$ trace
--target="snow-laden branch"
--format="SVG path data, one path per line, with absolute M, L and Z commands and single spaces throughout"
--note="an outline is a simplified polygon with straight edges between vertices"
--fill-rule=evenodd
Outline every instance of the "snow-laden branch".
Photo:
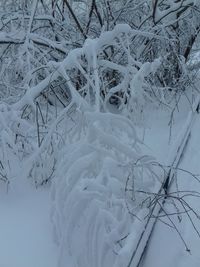
M 51 82 L 57 79 L 61 76 L 65 79 L 69 89 L 72 96 L 73 101 L 80 104 L 85 102 L 78 93 L 69 76 L 69 74 L 73 69 L 77 69 L 81 71 L 83 75 L 88 81 L 90 76 L 90 85 L 93 84 L 94 94 L 96 94 L 96 105 L 100 107 L 101 99 L 101 90 L 102 83 L 100 79 L 100 72 L 101 66 L 105 69 L 109 68 L 118 71 L 127 78 L 127 73 L 128 75 L 130 84 L 136 83 L 130 75 L 131 72 L 134 76 L 137 72 L 136 67 L 142 67 L 138 70 L 137 79 L 141 80 L 150 73 L 155 72 L 159 65 L 157 60 L 155 63 L 145 63 L 148 67 L 142 66 L 141 62 L 131 60 L 127 61 L 132 65 L 123 65 L 112 62 L 112 60 L 101 60 L 102 56 L 101 57 L 102 53 L 105 53 L 105 49 L 109 48 L 111 46 L 118 47 L 118 41 L 120 37 L 129 36 L 130 40 L 134 36 L 139 35 L 147 37 L 151 37 L 160 38 L 155 35 L 143 32 L 137 31 L 132 29 L 127 25 L 117 25 L 112 31 L 103 33 L 99 38 L 95 39 L 87 39 L 83 47 L 70 51 L 66 58 L 62 62 L 58 63 L 53 62 L 49 63 L 53 70 L 46 78 L 35 86 L 28 89 L 26 93 L 19 102 L 14 105 L 15 108 L 20 109 L 24 106 L 28 104 L 33 104 L 36 97 L 40 95 L 40 93 L 48 87 Z M 86 62 L 86 67 L 82 63 L 82 58 L 85 58 Z M 30 34 L 33 38 L 35 35 Z M 83 70 L 80 66 L 85 67 Z M 127 56 L 131 58 L 131 54 Z M 88 69 L 88 73 L 84 69 L 87 69 Z M 94 81 L 93 78 L 93 73 L 94 75 Z M 117 92 L 116 88 L 114 91 Z
M 154 21 L 156 24 L 162 21 L 163 20 L 169 20 L 177 19 L 178 15 L 179 17 L 181 13 L 182 12 L 186 11 L 189 7 L 194 6 L 195 6 L 196 2 L 195 0 L 181 0 L 179 1 L 169 1 L 168 6 L 169 4 L 169 7 L 163 10 L 160 9 L 158 5 L 159 5 L 159 1 L 155 1 L 154 6 L 153 15 Z
M 45 46 L 45 47 L 54 49 L 64 54 L 67 54 L 67 51 L 65 47 L 63 46 L 71 43 L 67 42 L 69 43 L 65 42 L 64 45 L 62 43 L 50 40 L 50 39 L 41 36 L 41 35 L 34 33 L 29 33 L 29 34 L 22 32 L 11 33 L 1 32 L 0 35 L 0 44 L 24 44 L 27 36 L 29 37 L 29 40 L 34 41 L 32 42 L 38 45 Z

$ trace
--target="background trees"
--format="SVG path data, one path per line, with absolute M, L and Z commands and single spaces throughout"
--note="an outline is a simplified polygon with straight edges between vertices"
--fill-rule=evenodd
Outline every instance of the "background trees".
M 175 1 L 110 1 L 106 0 L 78 1 L 57 0 L 47 1 L 42 0 L 32 1 L 18 1 L 7 1 L 1 5 L 1 34 L 0 38 L 1 52 L 1 69 L 0 73 L 1 81 L 1 94 L 3 98 L 7 97 L 10 90 L 17 96 L 25 93 L 27 85 L 32 86 L 38 83 L 50 74 L 49 65 L 51 61 L 59 62 L 64 59 L 71 49 L 81 47 L 86 39 L 99 37 L 102 32 L 113 29 L 116 24 L 125 23 L 131 26 L 133 30 L 149 33 L 135 36 L 129 43 L 133 60 L 141 62 L 152 62 L 158 57 L 162 58 L 162 66 L 155 76 L 150 79 L 149 84 L 145 89 L 149 96 L 157 96 L 155 98 L 169 100 L 169 90 L 171 95 L 184 89 L 187 84 L 191 82 L 187 68 L 187 64 L 190 58 L 192 48 L 198 36 L 200 24 L 199 17 L 199 4 L 193 0 Z M 104 59 L 113 60 L 120 62 L 124 60 L 123 56 L 116 58 L 116 50 L 111 46 L 103 52 Z M 107 79 L 112 76 L 112 85 L 117 85 L 120 80 L 119 76 L 115 70 L 106 74 Z M 79 91 L 81 80 L 80 73 L 77 73 L 76 86 Z M 117 103 L 117 98 L 122 96 L 117 95 L 110 102 Z

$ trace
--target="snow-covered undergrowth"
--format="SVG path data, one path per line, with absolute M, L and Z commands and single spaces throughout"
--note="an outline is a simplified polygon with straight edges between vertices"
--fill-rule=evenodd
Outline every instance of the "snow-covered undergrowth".
M 146 156 L 139 158 L 138 141 L 133 128 L 129 121 L 121 116 L 105 113 L 88 113 L 81 115 L 81 120 L 85 121 L 79 141 L 67 146 L 63 148 L 55 176 L 52 197 L 54 204 L 52 208 L 52 217 L 55 227 L 55 239 L 60 247 L 59 266 L 66 266 L 66 262 L 70 266 L 121 266 L 122 262 L 119 260 L 123 259 L 123 264 L 130 259 L 119 253 L 126 243 L 126 239 L 129 235 L 134 222 L 142 227 L 143 225 L 137 215 L 138 211 L 142 208 L 141 204 L 144 197 L 137 192 L 140 190 L 152 190 L 155 184 L 156 179 L 151 170 L 151 158 Z M 131 254 L 131 249 L 135 246 L 133 241 L 133 247 L 129 248 Z
M 127 36 L 130 28 L 119 26 L 112 32 L 106 33 L 96 40 L 89 40 L 83 48 L 70 55 L 70 59 L 75 59 L 76 65 L 90 85 L 90 90 L 85 89 L 87 104 L 79 100 L 75 103 L 85 104 L 76 109 L 79 114 L 76 118 L 77 127 L 73 130 L 69 143 L 64 146 L 60 153 L 53 183 L 52 199 L 54 203 L 52 209 L 52 218 L 55 228 L 55 239 L 60 248 L 59 266 L 93 266 L 124 266 L 129 260 L 137 240 L 137 236 L 143 228 L 142 222 L 144 214 L 140 217 L 142 208 L 146 211 L 147 204 L 142 205 L 146 196 L 138 191 L 153 190 L 157 178 L 151 167 L 152 157 L 144 156 L 140 150 L 141 144 L 137 136 L 132 122 L 124 116 L 108 112 L 106 106 L 107 102 L 106 98 L 122 89 L 121 85 L 111 89 L 106 96 L 102 96 L 100 89 L 102 85 L 100 73 L 102 66 L 99 58 L 105 45 L 115 43 L 116 38 Z M 129 59 L 129 66 L 123 66 L 124 80 L 131 89 L 129 93 L 135 97 L 138 88 L 142 94 L 143 78 L 155 69 L 154 65 L 158 66 L 158 62 L 141 65 L 139 72 L 132 66 Z M 83 56 L 84 52 L 90 71 L 85 72 L 79 63 L 80 55 Z M 109 63 L 109 68 L 122 69 L 120 65 L 108 61 L 103 63 L 104 69 Z M 130 244 L 126 248 L 127 237 L 132 236 L 132 230 L 135 236 L 131 238 Z M 72 100 L 76 101 L 77 97 L 71 90 Z M 94 77 L 89 76 L 92 68 Z M 132 97 L 130 104 L 135 103 Z M 129 73 L 131 69 L 134 73 Z
M 27 178 L 37 187 L 47 184 L 52 184 L 52 208 L 51 217 L 54 227 L 54 237 L 59 249 L 59 267 L 105 267 L 112 266 L 119 267 L 131 266 L 131 257 L 138 248 L 137 241 L 145 228 L 143 224 L 151 216 L 157 200 L 152 193 L 156 191 L 162 182 L 162 172 L 156 168 L 154 161 L 148 154 L 136 132 L 135 125 L 142 124 L 147 103 L 163 105 L 170 109 L 171 104 L 175 102 L 175 108 L 171 111 L 170 125 L 173 124 L 174 114 L 179 105 L 181 94 L 187 95 L 186 90 L 188 86 L 195 85 L 190 77 L 195 77 L 198 64 L 188 72 L 188 62 L 192 48 L 199 32 L 199 4 L 195 0 L 171 1 L 77 1 L 56 0 L 46 1 L 22 1 L 10 0 L 1 2 L 0 41 L 1 49 L 0 90 L 0 189 L 17 191 Z M 156 144 L 153 149 L 160 151 L 162 131 L 155 133 Z M 147 112 L 152 115 L 148 105 Z M 151 131 L 149 139 L 153 140 Z M 173 139 L 172 130 L 169 135 Z
M 2 129 L 1 142 L 6 144 L 13 153 L 21 157 L 23 174 L 32 178 L 36 185 L 41 185 L 53 179 L 52 200 L 52 216 L 55 238 L 60 250 L 59 261 L 59 266 L 84 267 L 124 266 L 128 261 L 135 244 L 134 240 L 143 228 L 142 222 L 148 206 L 145 195 L 139 192 L 147 190 L 151 191 L 159 180 L 152 164 L 152 158 L 143 155 L 141 142 L 137 136 L 131 118 L 135 114 L 140 114 L 139 108 L 143 105 L 146 92 L 144 88 L 147 84 L 147 77 L 155 73 L 160 64 L 160 60 L 144 63 L 134 60 L 131 53 L 131 39 L 138 34 L 149 38 L 153 35 L 143 32 L 135 31 L 126 25 L 117 25 L 112 32 L 105 32 L 98 39 L 87 40 L 83 48 L 72 50 L 62 62 L 50 62 L 47 66 L 50 73 L 46 78 L 33 87 L 28 87 L 26 92 L 20 100 L 12 105 L 2 104 L 1 113 L 6 120 L 5 125 L 2 119 Z M 68 96 L 68 102 L 56 106 L 48 103 L 51 99 L 46 92 L 51 84 L 61 81 Z M 3 155 L 2 165 L 8 160 Z M 79 84 L 79 89 L 77 92 L 76 84 L 77 80 Z M 6 141 L 2 138 L 9 135 Z M 55 91 L 60 85 L 53 87 Z M 56 98 L 60 99 L 59 91 Z

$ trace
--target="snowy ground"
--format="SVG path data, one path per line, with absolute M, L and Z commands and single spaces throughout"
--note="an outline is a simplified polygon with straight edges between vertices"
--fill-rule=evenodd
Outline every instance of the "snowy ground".
M 178 134 L 180 133 L 181 129 L 185 123 L 188 113 L 191 108 L 190 104 L 187 99 L 183 97 L 180 102 L 177 110 L 176 108 L 173 114 L 173 118 L 172 115 L 171 110 L 164 108 L 157 108 L 149 106 L 146 108 L 147 110 L 145 125 L 145 128 L 141 128 L 139 131 L 139 135 L 142 139 L 145 145 L 147 155 L 150 154 L 156 158 L 160 162 L 158 163 L 166 164 L 168 157 L 171 152 L 171 148 L 173 146 Z
M 9 194 L 6 196 L 0 196 L 0 267 L 55 267 L 57 259 L 56 248 L 52 240 L 52 230 L 49 218 L 50 201 L 48 192 L 43 190 L 29 190 L 31 191 L 21 194 Z
M 57 248 L 53 242 L 52 235 L 52 227 L 49 214 L 51 203 L 48 190 L 35 190 L 28 187 L 20 189 L 18 183 L 15 183 L 17 190 L 14 189 L 8 192 L 8 195 L 0 195 L 0 267 L 56 267 L 58 258 L 57 253 Z M 145 130 L 141 129 L 139 133 L 145 144 L 146 153 L 150 154 L 156 157 L 160 162 L 165 163 L 171 144 L 169 137 L 169 127 L 168 123 L 170 119 L 170 113 L 165 110 L 153 109 L 149 112 L 150 116 L 147 120 Z M 176 266 L 169 264 L 170 258 L 172 263 L 174 258 L 184 255 L 184 248 L 178 237 L 172 230 L 167 228 L 160 223 L 156 227 L 157 235 L 155 231 L 155 242 L 152 238 L 153 247 L 152 245 L 146 261 L 144 267 L 169 267 Z M 175 122 L 172 129 L 172 140 L 180 129 L 184 121 L 189 108 L 189 103 L 182 105 L 183 109 L 180 113 L 176 113 L 175 118 Z M 162 260 L 159 262 L 152 261 L 157 258 L 156 254 L 160 253 L 159 249 L 163 246 L 163 243 L 168 244 L 168 248 L 163 248 L 163 255 L 172 255 L 166 261 L 164 266 Z M 194 162 L 198 167 L 198 154 L 196 154 L 200 148 L 197 148 L 195 143 L 198 137 L 198 128 L 196 131 L 197 135 L 193 147 L 190 148 L 189 157 L 191 161 L 193 154 L 195 158 Z M 174 241 L 180 248 L 175 255 L 175 248 L 169 244 Z M 190 228 L 186 231 L 186 235 L 190 235 Z M 199 246 L 198 239 L 193 244 Z M 180 267 L 189 266 L 190 265 L 180 265 Z M 198 253 L 198 247 L 195 249 Z M 193 168 L 192 162 L 190 167 Z M 167 254 L 165 249 L 168 250 Z M 196 267 L 197 265 L 191 266 Z
M 179 223 L 176 215 L 172 218 L 176 225 L 190 252 L 186 251 L 186 248 L 181 239 L 175 230 L 158 221 L 155 228 L 142 264 L 141 267 L 170 267 L 174 266 L 179 267 L 196 267 L 200 266 L 200 237 L 194 228 L 188 216 L 183 214 L 181 217 L 182 221 Z M 200 118 L 198 118 L 193 127 L 191 137 L 186 150 L 185 155 L 179 167 L 198 175 L 200 174 L 200 144 L 199 140 L 200 124 Z M 178 173 L 179 190 L 188 190 L 200 192 L 200 182 L 198 182 L 187 173 L 181 172 Z M 195 211 L 200 215 L 200 204 L 199 197 L 194 197 L 190 196 L 185 198 Z M 200 230 L 200 220 L 190 212 L 189 214 L 198 232 Z M 170 223 L 168 219 L 165 219 L 165 222 Z M 171 189 L 175 191 L 175 186 Z M 165 208 L 168 209 L 167 205 Z

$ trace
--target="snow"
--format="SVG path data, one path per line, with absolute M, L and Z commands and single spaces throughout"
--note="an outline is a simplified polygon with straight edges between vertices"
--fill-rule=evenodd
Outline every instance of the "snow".
M 103 266 L 102 261 L 107 266 L 109 261 L 118 266 L 122 265 L 130 259 L 131 253 L 137 244 L 137 239 L 144 229 L 143 224 L 139 222 L 128 222 L 127 208 L 122 201 L 123 195 L 120 189 L 124 187 L 123 176 L 127 167 L 125 159 L 124 166 L 120 164 L 123 154 L 131 158 L 137 158 L 128 141 L 130 138 L 134 142 L 139 140 L 134 128 L 128 119 L 122 119 L 121 115 L 116 114 L 93 112 L 88 111 L 83 114 L 81 120 L 86 130 L 86 122 L 88 126 L 88 132 L 85 139 L 70 145 L 65 145 L 60 156 L 60 161 L 55 180 L 56 199 L 53 195 L 50 201 L 48 192 L 43 190 L 39 191 L 20 187 L 25 181 L 18 182 L 16 177 L 12 184 L 8 196 L 1 197 L 0 212 L 3 218 L 0 223 L 0 235 L 3 241 L 0 245 L 0 264 L 11 267 L 14 261 L 16 267 L 35 266 L 42 267 L 65 266 L 67 261 L 72 266 L 89 266 L 93 262 L 92 266 Z M 169 141 L 169 125 L 170 113 L 165 109 L 153 108 L 149 104 L 146 108 L 149 113 L 149 117 L 146 122 L 148 126 L 143 137 L 144 147 L 148 155 L 152 155 L 165 164 L 171 143 Z M 175 125 L 172 130 L 171 138 L 173 141 L 184 122 L 190 106 L 183 101 L 179 113 L 175 112 Z M 130 228 L 131 233 L 122 250 L 113 245 L 117 240 L 126 235 Z M 50 214 L 50 206 L 54 213 L 52 218 L 56 231 L 52 230 L 52 226 L 49 218 Z M 90 170 L 97 173 L 97 178 L 92 180 L 90 176 L 86 178 Z M 122 208 L 122 214 L 118 217 L 114 206 Z M 59 246 L 56 247 L 52 239 L 54 231 Z M 117 258 L 111 250 L 112 245 L 119 254 Z M 142 248 L 142 244 L 133 262 L 137 261 Z M 50 134 L 57 125 L 55 120 L 50 130 Z M 140 140 L 143 134 L 143 129 L 138 130 Z M 96 243 L 95 248 L 90 249 L 90 242 Z M 63 110 L 61 115 L 66 114 L 70 106 Z M 170 228 L 168 238 L 174 235 Z M 106 230 L 102 228 L 105 223 L 109 226 Z M 47 142 L 44 141 L 41 149 L 45 148 Z M 30 160 L 39 153 L 38 149 Z M 70 255 L 75 251 L 76 257 Z M 183 245 L 176 236 L 177 242 Z M 105 251 L 107 251 L 107 255 L 104 259 Z M 14 257 L 9 257 L 10 252 Z M 125 135 L 122 129 L 126 129 Z M 108 231 L 109 227 L 113 231 Z M 111 150 L 116 151 L 112 154 Z M 84 244 L 88 245 L 83 248 Z
M 0 195 L 0 213 L 2 218 L 0 222 L 0 265 L 12 267 L 39 266 L 79 267 L 136 266 L 139 260 L 149 234 L 154 226 L 152 221 L 148 226 L 147 205 L 151 203 L 146 196 L 162 186 L 163 173 L 155 171 L 152 162 L 156 158 L 158 164 L 162 163 L 166 166 L 174 162 L 174 158 L 168 156 L 177 154 L 180 139 L 185 139 L 185 131 L 190 125 L 190 115 L 185 123 L 185 118 L 188 113 L 190 105 L 180 101 L 180 113 L 158 107 L 157 110 L 146 103 L 148 95 L 146 89 L 148 77 L 155 74 L 162 62 L 159 58 L 148 61 L 137 61 L 130 51 L 130 44 L 136 36 L 163 38 L 151 33 L 132 29 L 127 24 L 118 24 L 111 32 L 103 32 L 98 39 L 87 39 L 83 47 L 71 50 L 62 62 L 49 62 L 42 78 L 34 80 L 24 87 L 27 89 L 20 101 L 9 107 L 4 106 L 0 114 L 2 151 L 2 159 L 1 168 L 9 178 L 8 195 Z M 27 104 L 36 110 L 36 121 L 39 141 L 40 129 L 38 116 L 38 96 L 48 88 L 50 84 L 61 77 L 65 79 L 67 90 L 71 97 L 71 103 L 58 116 L 56 107 L 56 118 L 50 126 L 50 120 L 42 124 L 48 132 L 44 138 L 43 143 L 38 149 L 34 140 L 30 151 L 21 159 L 17 161 L 18 147 L 18 135 L 23 135 L 26 141 L 29 130 L 25 124 L 18 126 L 18 116 Z M 157 223 L 155 227 L 156 237 L 145 259 L 144 264 L 155 266 L 156 256 L 160 262 L 158 266 L 162 266 L 163 259 L 167 265 L 185 266 L 188 260 L 183 252 L 182 247 L 187 250 L 195 244 L 193 262 L 194 267 L 198 260 L 198 232 L 187 216 L 181 215 L 174 219 L 176 225 L 181 217 L 183 223 L 174 231 L 170 227 L 167 233 L 164 229 L 165 224 Z M 34 48 L 31 43 L 43 44 L 65 53 L 66 46 L 31 32 L 38 1 L 34 0 L 25 43 L 23 47 L 29 63 L 27 68 L 30 78 L 31 68 L 31 59 L 27 53 Z M 176 15 L 176 8 L 183 4 L 171 1 L 168 9 L 155 13 L 157 21 L 168 20 Z M 77 117 L 72 118 L 76 121 L 71 133 L 66 134 L 68 126 L 59 125 L 68 111 L 75 104 Z M 188 173 L 180 171 L 177 179 L 181 180 L 180 190 L 198 188 L 199 184 L 192 180 Z M 47 189 L 34 190 L 26 181 L 28 177 L 38 185 L 53 177 L 51 199 Z M 122 116 L 108 112 L 107 101 L 119 91 L 119 100 L 118 112 L 122 111 Z M 117 65 L 118 59 L 100 60 L 111 45 L 120 56 L 124 56 L 124 61 Z M 193 158 L 195 145 L 186 162 L 182 163 L 183 168 L 192 167 L 192 172 L 198 164 L 198 158 Z M 106 69 L 119 71 L 119 83 L 110 81 L 110 86 L 106 85 L 107 81 Z M 148 114 L 144 129 L 135 129 L 135 125 L 126 117 L 141 120 L 143 112 Z M 174 206 L 167 200 L 164 208 L 170 212 L 182 208 L 179 202 Z M 83 80 L 80 90 L 76 89 L 75 80 L 77 79 L 76 72 L 81 72 Z M 23 41 L 2 33 L 0 39 L 10 40 L 14 43 Z M 198 209 L 197 201 L 190 196 L 187 202 Z M 198 142 L 198 136 L 192 136 L 193 144 Z M 178 251 L 172 247 L 171 243 L 178 245 Z M 152 204 L 156 216 L 156 210 L 160 207 Z M 59 136 L 55 143 L 54 132 Z M 52 175 L 44 173 L 50 169 Z M 186 0 L 183 3 L 191 3 L 194 1 Z M 172 114 L 176 120 L 173 126 Z M 199 223 L 193 215 L 193 222 Z M 27 147 L 24 141 L 22 148 Z M 18 115 L 12 116 L 16 110 Z M 57 247 L 53 242 L 53 234 Z M 163 93 L 160 100 L 164 101 Z M 193 227 L 194 235 L 190 234 Z M 104 99 L 103 87 L 106 95 Z M 171 120 L 171 127 L 167 124 Z M 48 154 L 49 145 L 51 149 Z
M 176 142 L 178 142 L 177 134 L 181 135 L 180 134 L 180 129 L 182 129 L 185 124 L 185 120 L 188 115 L 191 109 L 190 103 L 186 99 L 182 98 L 177 109 L 175 110 L 172 122 L 170 125 L 171 115 L 171 110 L 165 107 L 156 107 L 149 104 L 145 108 L 144 113 L 146 118 L 143 126 L 137 128 L 138 135 L 142 140 L 144 144 L 143 151 L 152 156 L 155 157 L 158 162 L 164 165 L 170 165 L 170 156 L 172 153 L 172 147 L 174 147 Z
M 49 198 L 49 194 L 47 190 L 38 190 L 30 189 L 25 191 L 21 189 L 16 192 L 10 192 L 6 195 L 0 195 L 0 267 L 55 267 L 57 260 L 57 249 L 52 238 L 52 227 L 49 216 L 50 203 Z
M 72 266 L 84 267 L 86 266 L 97 267 L 113 265 L 117 260 L 116 254 L 120 247 L 118 242 L 122 237 L 127 235 L 132 219 L 127 210 L 124 199 L 124 178 L 129 170 L 128 162 L 137 158 L 136 147 L 130 144 L 134 142 L 134 133 L 128 138 L 131 132 L 132 125 L 129 120 L 125 120 L 121 124 L 121 116 L 107 113 L 87 112 L 81 117 L 84 122 L 84 130 L 79 141 L 64 147 L 61 152 L 62 158 L 57 168 L 52 195 L 53 208 L 52 209 L 52 220 L 54 224 L 55 232 L 55 238 L 59 247 L 59 261 L 58 266 L 63 267 L 68 263 Z M 127 129 L 123 132 L 122 128 Z
M 199 251 L 200 243 L 200 239 L 198 235 L 195 231 L 189 219 L 186 215 L 182 215 L 182 223 L 179 223 L 176 217 L 172 216 L 173 220 L 177 226 L 190 252 L 186 251 L 186 249 L 183 243 L 175 230 L 167 226 L 163 222 L 158 221 L 155 228 L 142 264 L 141 263 L 141 267 L 153 267 L 158 266 L 167 267 L 171 266 L 182 267 L 192 266 L 190 267 L 198 267 L 200 262 L 200 256 Z M 186 150 L 185 155 L 179 167 L 195 174 L 200 174 L 200 166 L 199 162 L 200 156 L 200 145 L 199 140 L 200 122 L 200 118 L 198 117 L 192 129 L 191 137 Z M 200 183 L 189 175 L 189 173 L 179 172 L 178 175 L 179 186 L 179 190 L 187 190 L 196 191 L 200 192 Z M 200 207 L 199 198 L 190 196 L 186 200 L 199 215 Z M 200 223 L 198 218 L 194 214 L 190 213 L 192 219 L 199 232 L 200 229 Z M 172 211 L 172 207 L 167 205 L 166 208 Z M 176 188 L 172 187 L 172 191 Z M 169 223 L 168 219 L 165 221 Z
M 157 6 L 156 8 L 156 12 L 155 16 L 156 18 L 156 22 L 160 22 L 162 20 L 168 21 L 167 22 L 176 20 L 176 16 L 178 12 L 182 7 L 189 6 L 195 4 L 195 1 L 193 0 L 182 0 L 184 1 L 179 1 L 177 2 L 173 1 L 169 3 L 169 8 L 166 9 L 161 11 Z
M 42 267 L 65 266 L 68 258 L 72 266 L 76 266 L 75 259 L 69 255 L 65 246 L 57 247 L 53 241 L 53 232 L 50 220 L 50 208 L 62 215 L 54 214 L 54 220 L 58 220 L 57 225 L 57 242 L 63 242 L 64 238 L 68 239 L 68 244 L 72 250 L 76 247 L 78 261 L 81 261 L 81 253 L 87 251 L 96 265 L 102 267 L 101 263 L 109 262 L 108 258 L 103 259 L 104 249 L 108 251 L 115 241 L 126 234 L 128 228 L 132 229 L 126 244 L 120 252 L 117 260 L 112 259 L 115 266 L 121 266 L 129 260 L 138 240 L 139 235 L 143 230 L 143 224 L 139 222 L 133 224 L 127 223 L 128 217 L 124 217 L 117 226 L 114 216 L 106 211 L 107 207 L 105 203 L 100 205 L 100 200 L 104 203 L 106 195 L 108 198 L 107 203 L 122 205 L 119 200 L 114 198 L 114 194 L 121 194 L 116 179 L 111 179 L 111 175 L 120 181 L 121 175 L 112 155 L 105 150 L 108 145 L 132 158 L 133 151 L 129 150 L 124 141 L 128 138 L 139 140 L 130 121 L 126 119 L 122 120 L 120 115 L 115 114 L 92 112 L 85 112 L 86 121 L 90 125 L 88 137 L 89 144 L 77 143 L 69 149 L 69 145 L 62 149 L 67 152 L 60 162 L 61 168 L 57 171 L 64 181 L 57 182 L 57 201 L 53 205 L 49 197 L 48 190 L 39 190 L 35 191 L 29 186 L 25 187 L 24 182 L 13 182 L 8 195 L 1 196 L 0 203 L 0 212 L 1 216 L 0 225 L 0 266 L 17 267 L 33 266 Z M 176 262 L 177 267 L 195 266 L 199 259 L 198 252 L 199 241 L 194 234 L 191 241 L 191 228 L 188 224 L 180 226 L 182 232 L 190 245 L 195 256 L 193 260 L 194 265 L 190 265 L 190 259 L 185 252 L 183 244 L 175 231 L 158 222 L 155 229 L 155 234 L 152 238 L 153 245 L 149 250 L 150 255 L 145 259 L 144 267 L 160 266 L 164 267 Z M 143 129 L 138 129 L 139 138 L 143 137 L 144 146 L 148 155 L 154 156 L 162 163 L 166 163 L 172 142 L 184 125 L 190 106 L 187 102 L 182 101 L 179 112 L 174 112 L 175 123 L 172 129 L 171 142 L 169 142 L 169 125 L 170 113 L 166 109 L 146 107 L 149 114 L 146 123 L 147 127 L 143 136 Z M 194 131 L 196 135 L 184 168 L 191 167 L 193 172 L 198 164 L 198 148 L 197 148 L 199 128 L 197 119 Z M 81 176 L 86 167 L 99 171 L 98 163 L 103 165 L 103 170 L 94 182 L 88 179 L 76 186 L 74 185 Z M 98 239 L 101 244 L 101 257 L 95 252 L 99 249 L 88 251 L 88 247 L 83 249 L 83 245 L 91 240 L 96 243 L 93 233 L 97 234 Z M 104 150 L 99 148 L 93 153 L 94 148 L 90 145 L 97 139 L 105 146 Z M 100 227 L 106 220 L 114 229 L 109 233 Z M 102 173 L 108 174 L 110 179 L 106 186 L 100 183 Z M 111 141 L 109 133 L 110 129 L 113 129 L 118 140 L 115 144 L 114 134 Z M 66 192 L 70 190 L 70 183 L 74 189 L 66 203 Z M 125 127 L 127 137 L 117 135 Z M 143 244 L 142 244 L 133 262 L 138 260 Z M 68 173 L 72 180 L 67 181 L 63 173 Z M 65 214 L 69 214 L 74 206 L 73 216 L 69 217 Z M 183 265 L 178 265 L 181 258 L 185 257 Z M 82 227 L 85 234 L 80 238 Z M 111 190 L 115 191 L 110 199 Z M 171 243 L 176 244 L 176 251 Z M 88 262 L 85 257 L 83 265 Z M 83 200 L 78 201 L 77 195 Z M 162 265 L 164 259 L 167 265 Z M 119 143 L 120 137 L 124 142 Z M 62 205 L 59 209 L 55 205 Z M 97 226 L 92 225 L 95 220 Z M 114 257 L 108 253 L 107 257 Z M 198 202 L 191 203 L 195 206 Z M 81 160 L 77 160 L 78 154 Z M 51 131 L 56 123 L 52 125 Z M 68 107 L 63 112 L 67 112 Z M 200 173 L 200 169 L 195 170 Z M 128 209 L 124 205 L 124 210 Z M 78 224 L 74 225 L 75 220 Z

